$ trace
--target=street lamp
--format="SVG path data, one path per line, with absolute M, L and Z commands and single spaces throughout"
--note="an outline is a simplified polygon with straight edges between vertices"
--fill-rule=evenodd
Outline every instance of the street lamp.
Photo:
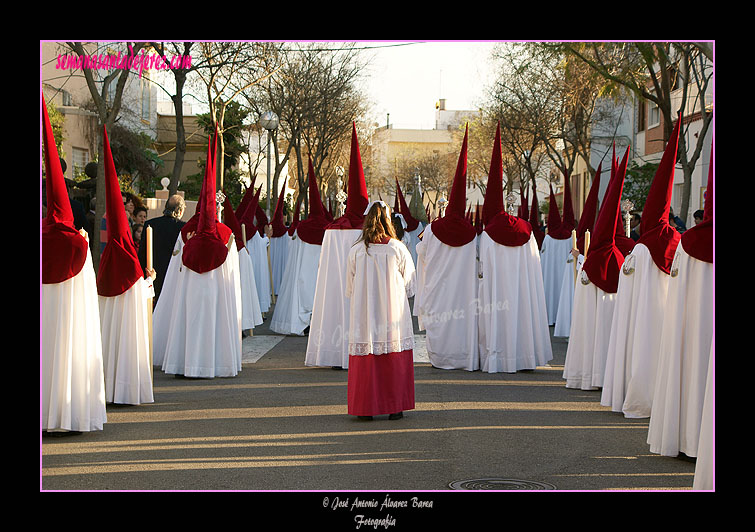
M 279 122 L 278 116 L 272 111 L 267 111 L 260 116 L 259 123 L 267 132 L 267 155 L 266 153 L 267 163 L 267 215 L 269 220 L 271 216 L 271 194 L 270 187 L 271 183 L 270 178 L 271 169 L 270 154 L 270 134 L 278 128 Z

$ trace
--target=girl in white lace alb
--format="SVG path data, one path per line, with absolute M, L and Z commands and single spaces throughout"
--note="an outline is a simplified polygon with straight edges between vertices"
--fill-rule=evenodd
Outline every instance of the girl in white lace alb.
M 409 250 L 396 237 L 387 207 L 383 202 L 373 202 L 368 206 L 360 239 L 350 249 L 347 264 L 346 296 L 350 298 L 349 365 L 347 400 L 349 414 L 369 419 L 375 415 L 388 414 L 391 419 L 400 419 L 404 410 L 414 409 L 414 376 L 413 359 L 414 337 L 412 320 L 408 300 L 414 294 L 415 270 Z

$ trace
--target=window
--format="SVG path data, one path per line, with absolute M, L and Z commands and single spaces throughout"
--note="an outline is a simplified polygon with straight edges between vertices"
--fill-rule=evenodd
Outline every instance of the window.
M 643 132 L 646 128 L 646 112 L 647 104 L 643 99 L 638 107 L 637 128 L 637 132 Z
M 660 125 L 660 110 L 656 103 L 648 100 L 648 104 L 647 129 Z
M 88 149 L 73 147 L 72 150 L 72 159 L 73 173 L 72 177 L 76 177 L 81 174 L 85 172 L 85 167 L 89 162 L 89 153 Z

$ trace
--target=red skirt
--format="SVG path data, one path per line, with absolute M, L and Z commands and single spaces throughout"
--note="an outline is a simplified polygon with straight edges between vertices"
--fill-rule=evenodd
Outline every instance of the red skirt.
M 403 351 L 378 355 L 349 355 L 348 379 L 347 392 L 348 414 L 358 416 L 371 416 L 395 413 L 415 409 L 413 349 Z

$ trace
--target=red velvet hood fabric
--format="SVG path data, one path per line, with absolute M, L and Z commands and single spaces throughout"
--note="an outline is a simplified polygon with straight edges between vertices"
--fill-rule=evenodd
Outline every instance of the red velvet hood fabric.
M 362 229 L 362 225 L 364 220 L 364 212 L 369 203 L 365 179 L 357 136 L 355 123 L 352 122 L 352 133 L 346 209 L 344 215 L 335 220 L 328 225 L 326 229 Z
M 676 125 L 667 145 L 652 183 L 643 209 L 640 230 L 640 237 L 637 242 L 647 247 L 654 262 L 658 268 L 666 274 L 670 274 L 672 262 L 681 237 L 680 233 L 669 224 L 669 216 L 673 187 L 674 170 L 676 161 L 681 120 L 679 115 Z
M 577 236 L 577 247 L 580 253 L 584 255 L 584 244 L 586 231 L 593 231 L 597 215 L 597 209 L 600 184 L 602 169 L 602 161 L 597 169 L 589 192 L 584 204 L 582 213 L 576 230 Z
M 326 228 L 331 228 L 329 223 L 325 215 L 325 210 L 321 200 L 313 166 L 310 158 L 308 165 L 309 214 L 305 220 L 299 222 L 296 230 L 298 235 L 301 240 L 307 243 L 321 246 Z
M 539 247 L 541 249 L 545 234 L 540 228 L 539 220 L 540 216 L 539 205 L 537 197 L 537 189 L 533 185 L 533 191 L 532 204 L 529 213 L 529 222 Z
M 245 247 L 244 236 L 241 229 L 241 225 L 236 216 L 229 198 L 226 194 L 223 205 L 223 223 L 231 229 L 234 235 L 236 246 L 239 251 Z
M 245 226 L 245 230 L 247 241 L 253 237 L 254 233 L 258 231 L 258 227 L 255 221 L 257 209 L 259 205 L 259 197 L 261 193 L 262 187 L 261 185 L 256 191 L 251 193 L 249 202 L 247 202 L 244 211 L 237 207 L 236 214 L 239 223 Z
M 188 268 L 197 273 L 206 273 L 219 267 L 225 262 L 228 253 L 227 242 L 233 232 L 228 226 L 217 221 L 216 193 L 215 174 L 216 168 L 215 164 L 217 133 L 217 128 L 212 140 L 208 147 L 208 154 L 202 191 L 200 199 L 200 210 L 195 234 L 185 244 L 182 254 L 182 262 Z
M 285 224 L 283 218 L 284 205 L 286 185 L 284 176 L 283 181 L 283 185 L 279 194 L 272 222 L 272 237 L 280 237 L 287 233 L 288 229 Z
M 299 223 L 300 212 L 300 208 L 303 196 L 302 194 L 299 194 L 296 203 L 293 214 L 293 219 L 291 224 L 288 228 L 288 232 L 289 236 L 293 236 L 298 227 Z
M 104 168 L 106 185 L 106 214 L 107 242 L 101 257 L 97 277 L 98 295 L 106 297 L 111 297 L 120 295 L 133 286 L 144 274 L 138 256 L 124 206 L 107 132 L 103 125 Z
M 571 233 L 575 228 L 575 221 L 571 195 L 570 178 L 567 171 L 564 176 L 563 216 L 559 216 L 558 207 L 551 188 L 551 196 L 548 223 L 548 233 L 553 239 L 563 240 L 571 237 Z M 551 225 L 551 212 L 555 211 L 553 225 Z
M 405 199 L 399 184 L 398 179 L 396 179 L 396 188 L 397 192 L 396 201 L 397 206 L 394 206 L 394 212 L 400 213 L 403 217 L 407 224 L 406 231 L 415 231 L 419 224 L 419 219 L 414 218 Z
M 500 133 L 500 123 L 497 128 L 491 160 L 486 191 L 481 216 L 481 220 L 484 225 L 484 230 L 496 243 L 508 246 L 520 246 L 526 244 L 530 239 L 532 230 L 530 224 L 525 220 L 510 215 L 506 212 L 503 199 L 503 178 L 502 155 Z
M 713 197 L 714 167 L 713 154 L 712 148 L 709 166 L 709 172 L 707 186 L 705 194 L 703 221 L 684 232 L 681 236 L 681 241 L 684 251 L 692 257 L 704 262 L 713 263 L 714 258 Z
M 590 246 L 584 263 L 583 269 L 592 283 L 607 293 L 616 293 L 620 269 L 625 257 L 615 243 L 616 226 L 619 220 L 620 202 L 628 160 L 629 148 L 627 148 L 625 155 L 617 171 L 609 183 L 596 223 L 595 230 L 592 234 Z
M 83 267 L 87 259 L 88 243 L 75 227 L 73 214 L 68 196 L 64 177 L 57 150 L 44 96 L 42 96 L 43 139 L 45 170 L 45 182 L 47 205 L 46 217 L 42 222 L 42 248 L 41 275 L 43 284 L 53 284 L 63 282 L 77 275 Z
M 432 222 L 432 232 L 440 241 L 449 246 L 456 247 L 465 245 L 472 241 L 477 235 L 475 228 L 465 217 L 468 132 L 467 126 L 458 160 L 449 200 L 444 216 Z

